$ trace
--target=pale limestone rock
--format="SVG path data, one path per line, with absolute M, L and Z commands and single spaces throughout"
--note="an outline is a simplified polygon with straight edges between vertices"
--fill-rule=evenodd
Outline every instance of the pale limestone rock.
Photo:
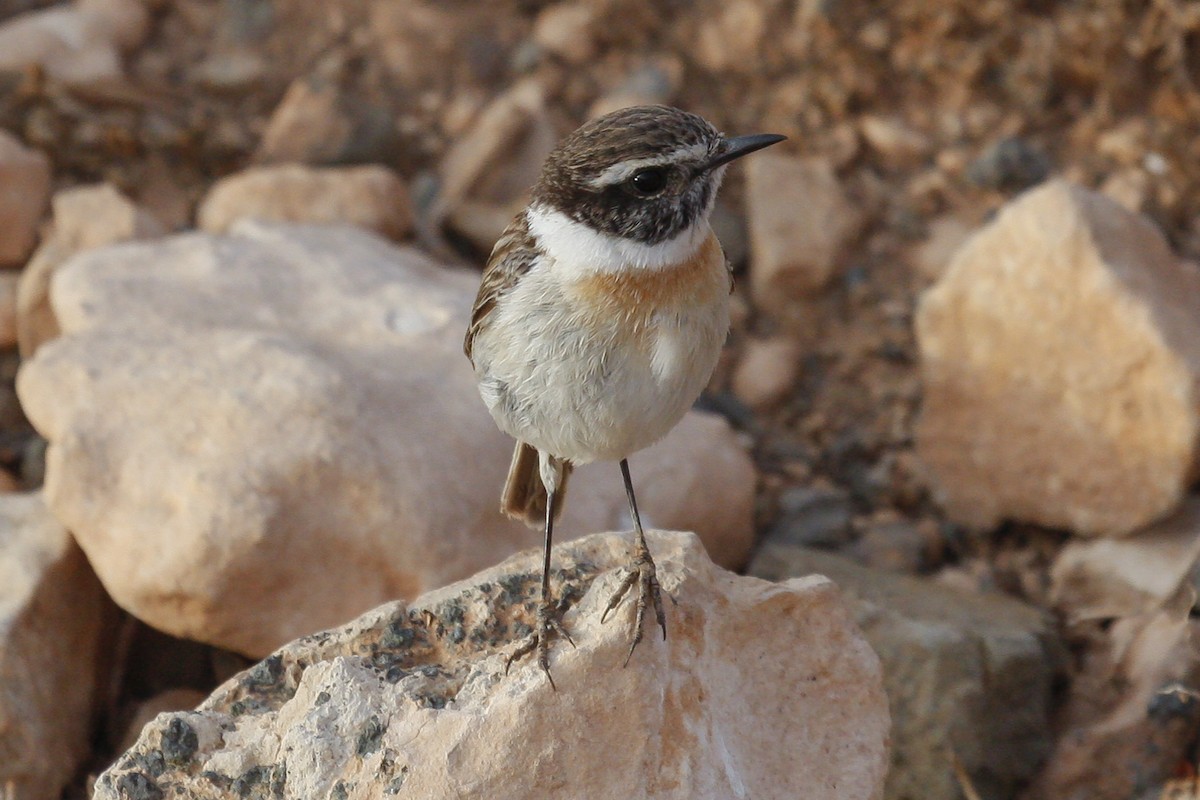
M 57 796 L 90 751 L 90 722 L 98 679 L 97 662 L 104 618 L 111 608 L 85 558 L 64 528 L 49 514 L 39 493 L 0 496 L 0 789 L 10 786 L 5 800 L 41 800 Z
M 124 752 L 135 745 L 144 727 L 160 714 L 164 713 L 193 710 L 206 699 L 206 695 L 194 689 L 184 688 L 177 688 L 164 691 L 138 704 L 116 749 L 120 752 Z
M 0 25 L 0 70 L 20 70 L 36 64 L 51 77 L 68 83 L 81 84 L 122 78 L 121 54 L 134 48 L 146 37 L 149 24 L 149 12 L 141 0 L 77 0 L 77 2 L 19 14 Z
M 213 233 L 225 233 L 236 220 L 247 218 L 272 222 L 341 223 L 355 225 L 394 239 L 401 239 L 411 230 L 412 210 L 407 188 L 396 172 L 379 165 L 348 167 L 311 167 L 295 164 L 253 168 L 224 178 L 212 187 L 198 210 L 198 228 Z
M 750 281 L 753 298 L 760 307 L 772 312 L 781 311 L 798 298 L 810 295 L 824 287 L 836 269 L 845 248 L 862 224 L 861 215 L 844 194 L 831 164 L 822 158 L 802 158 L 767 152 L 746 160 L 746 199 L 751 259 Z
M 1055 664 L 1061 655 L 1047 617 L 1032 607 L 1002 596 L 969 594 L 905 576 L 866 568 L 829 553 L 791 545 L 769 544 L 760 549 L 748 571 L 752 575 L 777 581 L 817 572 L 838 584 L 865 636 L 881 659 L 892 718 L 891 766 L 884 795 L 889 800 L 961 800 L 961 786 L 952 765 L 957 756 L 982 797 L 1010 797 L 1031 778 L 1050 749 L 1049 714 Z
M 22 357 L 30 357 L 41 344 L 57 336 L 59 328 L 49 301 L 49 287 L 55 272 L 74 254 L 88 249 L 123 241 L 152 238 L 164 234 L 164 229 L 157 219 L 133 203 L 109 183 L 74 188 L 57 192 L 52 199 L 53 224 L 50 232 L 21 274 L 16 294 L 16 335 Z
M 146 786 L 167 796 L 234 798 L 267 789 L 285 797 L 408 798 L 506 797 L 724 800 L 731 797 L 867 800 L 880 797 L 887 760 L 888 716 L 878 660 L 856 629 L 833 584 L 817 575 L 774 584 L 725 572 L 709 562 L 694 535 L 652 531 L 649 535 L 666 601 L 668 636 L 665 642 L 651 631 L 624 668 L 633 614 L 628 602 L 604 625 L 599 617 L 630 556 L 627 535 L 601 534 L 555 548 L 555 590 L 575 598 L 563 621 L 576 646 L 556 641 L 550 660 L 557 692 L 533 663 L 520 661 L 505 675 L 505 657 L 530 617 L 541 556 L 535 549 L 413 602 L 385 604 L 343 627 L 298 640 L 220 687 L 196 712 L 160 716 L 144 730 L 139 742 L 96 782 L 96 800 L 122 799 L 125 787 Z
M 923 413 L 917 429 L 918 451 L 935 476 L 935 493 L 951 517 L 974 527 L 989 527 L 1004 519 L 1022 520 L 1090 535 L 1124 535 L 1166 514 L 1179 503 L 1195 471 L 1200 418 L 1200 275 L 1181 266 L 1154 225 L 1101 196 L 1056 180 L 1018 197 L 961 249 L 941 281 L 921 297 L 916 326 L 924 385 Z
M 33 248 L 37 238 L 37 226 L 46 209 L 50 191 L 51 171 L 49 159 L 41 152 L 24 146 L 18 139 L 4 130 L 0 130 L 0 266 L 15 266 L 23 263 Z
M 801 353 L 799 341 L 786 335 L 764 339 L 752 339 L 747 341 L 733 375 L 732 387 L 735 395 L 751 408 L 756 409 L 768 408 L 780 402 L 791 389 L 797 375 Z
M 1087 619 L 1127 617 L 1151 612 L 1162 606 L 1175 595 L 1188 579 L 1200 558 L 1200 498 L 1194 496 L 1187 499 L 1174 514 L 1126 538 L 1071 541 L 1058 553 L 1051 572 L 1053 602 L 1071 622 Z
M 40 349 L 18 376 L 18 391 L 32 423 L 48 438 L 46 489 L 50 507 L 70 526 L 115 600 L 137 616 L 166 632 L 261 656 L 288 639 L 347 618 L 388 599 L 409 597 L 469 574 L 539 540 L 536 533 L 499 517 L 498 501 L 513 443 L 497 430 L 478 395 L 473 374 L 460 349 L 478 276 L 439 268 L 424 256 L 350 227 L 242 224 L 229 236 L 194 234 L 97 250 L 78 255 L 56 277 L 51 295 L 65 335 Z M 631 458 L 642 512 L 660 526 L 694 525 L 714 556 L 730 567 L 742 563 L 752 540 L 753 469 L 731 430 L 721 421 L 693 414 L 660 444 Z M 598 463 L 575 474 L 558 534 L 563 538 L 623 526 L 627 513 L 617 467 Z

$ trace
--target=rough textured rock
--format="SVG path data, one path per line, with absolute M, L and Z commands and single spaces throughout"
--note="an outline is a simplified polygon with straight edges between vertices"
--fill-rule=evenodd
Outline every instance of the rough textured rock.
M 56 271 L 72 255 L 83 250 L 117 242 L 155 237 L 164 233 L 163 227 L 156 219 L 129 200 L 110 184 L 72 188 L 56 193 L 52 201 L 53 223 L 49 236 L 45 239 L 21 274 L 16 294 L 16 335 L 22 357 L 30 357 L 42 343 L 59 335 L 59 326 L 50 305 L 49 294 L 50 283 Z
M 35 244 L 38 224 L 46 208 L 50 190 L 51 172 L 49 159 L 39 151 L 28 148 L 6 131 L 0 129 L 0 266 L 12 266 L 22 264 Z
M 745 162 L 747 212 L 751 257 L 750 283 L 755 302 L 769 311 L 782 311 L 791 301 L 821 289 L 831 277 L 846 246 L 861 224 L 861 215 L 846 197 L 830 163 L 822 158 L 806 159 L 767 152 L 758 154 Z
M 922 296 L 916 322 L 924 386 L 923 413 L 917 431 L 919 453 L 935 475 L 937 496 L 952 517 L 970 526 L 988 527 L 1007 517 L 1088 534 L 1126 534 L 1159 518 L 1178 504 L 1195 469 L 1200 429 L 1200 274 L 1179 265 L 1156 227 L 1104 197 L 1056 180 L 1017 198 L 961 249 L 941 281 Z
M 885 796 L 891 800 L 958 800 L 962 794 L 953 767 L 954 756 L 960 759 L 982 797 L 1009 797 L 1034 774 L 1051 747 L 1048 718 L 1056 651 L 1047 620 L 1035 609 L 1002 596 L 966 594 L 915 579 L 860 567 L 838 556 L 794 546 L 769 544 L 759 551 L 748 572 L 774 581 L 814 573 L 832 578 L 842 590 L 864 634 L 881 659 L 893 723 L 891 765 Z
M 1057 556 L 1052 569 L 1052 600 L 1070 621 L 1125 617 L 1151 612 L 1164 605 L 1185 584 L 1200 559 L 1200 498 L 1192 496 L 1169 517 L 1124 539 L 1104 539 L 1069 542 Z
M 137 745 L 97 780 L 96 800 L 128 797 L 127 787 L 142 786 L 155 796 L 233 798 L 268 789 L 289 797 L 407 797 L 681 798 L 713 800 L 733 797 L 867 800 L 880 797 L 887 758 L 888 715 L 877 659 L 853 624 L 832 583 L 815 575 L 775 585 L 721 571 L 710 562 L 691 534 L 650 532 L 667 604 L 669 638 L 647 637 L 623 669 L 633 611 L 628 603 L 603 625 L 599 618 L 629 556 L 626 537 L 603 533 L 555 549 L 555 590 L 574 600 L 563 621 L 577 646 L 557 643 L 550 657 L 557 693 L 534 664 L 518 661 L 505 676 L 505 657 L 515 636 L 531 622 L 540 557 L 534 550 L 412 603 L 384 605 L 344 627 L 298 640 L 222 686 L 195 713 L 161 715 L 145 729 Z
M 285 641 L 398 597 L 409 597 L 467 575 L 537 541 L 536 533 L 499 517 L 498 499 L 513 447 L 487 414 L 460 346 L 478 276 L 439 268 L 425 257 L 353 228 L 243 223 L 229 236 L 193 234 L 90 251 L 75 257 L 54 279 L 52 301 L 65 335 L 41 348 L 18 375 L 18 392 L 33 424 L 47 437 L 46 489 L 49 505 L 77 537 L 114 599 L 137 616 L 166 632 L 261 656 Z M 630 459 L 643 512 L 659 526 L 694 525 L 714 555 L 731 567 L 743 562 L 752 538 L 753 469 L 726 423 L 693 415 L 659 445 Z M 559 531 L 563 537 L 622 527 L 627 510 L 616 466 L 599 464 L 576 473 Z
M 1076 668 L 1056 714 L 1055 729 L 1059 732 L 1053 753 L 1036 779 L 1021 796 L 1030 800 L 1125 800 L 1129 798 L 1161 798 L 1156 790 L 1180 772 L 1180 765 L 1193 763 L 1196 738 L 1200 730 L 1200 701 L 1193 688 L 1200 679 L 1200 625 L 1189 618 L 1195 595 L 1189 590 L 1179 592 L 1164 608 L 1091 627 L 1090 641 L 1085 643 L 1080 636 L 1089 626 L 1076 626 L 1074 648 Z
M 406 185 L 391 169 L 377 165 L 336 168 L 317 168 L 294 164 L 274 166 L 253 168 L 220 180 L 211 189 L 198 210 L 198 224 L 201 229 L 215 233 L 224 233 L 237 220 L 247 218 L 278 222 L 339 223 L 352 224 L 394 239 L 402 239 L 412 226 L 412 209 Z
M 0 70 L 20 70 L 35 65 L 54 78 L 71 83 L 85 83 L 120 78 L 122 74 L 121 53 L 131 49 L 144 39 L 149 27 L 149 11 L 140 0 L 78 0 L 74 3 L 17 15 L 0 26 Z
M 4 792 L 5 800 L 41 800 L 57 796 L 90 751 L 91 712 L 97 684 L 97 664 L 103 620 L 111 607 L 81 551 L 60 524 L 50 516 L 40 494 L 0 496 L 0 787 L 11 787 Z

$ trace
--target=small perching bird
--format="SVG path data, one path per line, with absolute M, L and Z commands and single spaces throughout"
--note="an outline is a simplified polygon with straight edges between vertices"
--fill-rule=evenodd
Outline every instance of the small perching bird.
M 545 529 L 541 598 L 534 632 L 514 651 L 508 663 L 536 649 L 538 663 L 549 679 L 549 639 L 555 633 L 566 635 L 555 617 L 549 584 L 552 531 L 573 465 L 602 460 L 619 462 L 635 530 L 635 549 L 631 568 L 605 609 L 605 618 L 631 589 L 636 597 L 635 625 L 626 664 L 640 641 L 646 608 L 652 606 L 665 639 L 666 624 L 656 572 L 638 513 L 627 457 L 661 439 L 681 418 L 707 385 L 728 332 L 731 276 L 722 248 L 709 227 L 709 218 L 727 163 L 786 138 L 767 134 L 727 138 L 700 116 L 665 106 L 639 106 L 619 110 L 589 122 L 565 138 L 547 158 L 528 205 L 503 232 L 486 265 L 464 344 L 484 401 L 499 427 L 518 441 L 501 501 L 503 513 Z

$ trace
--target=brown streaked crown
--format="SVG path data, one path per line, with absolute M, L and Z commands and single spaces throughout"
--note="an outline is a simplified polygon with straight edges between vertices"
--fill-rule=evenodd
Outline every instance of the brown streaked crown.
M 709 212 L 724 169 L 709 169 L 709 164 L 719 153 L 725 138 L 711 124 L 697 115 L 667 106 L 637 106 L 613 112 L 587 123 L 565 138 L 547 159 L 532 198 L 535 205 L 548 206 L 598 231 L 651 244 L 673 239 Z

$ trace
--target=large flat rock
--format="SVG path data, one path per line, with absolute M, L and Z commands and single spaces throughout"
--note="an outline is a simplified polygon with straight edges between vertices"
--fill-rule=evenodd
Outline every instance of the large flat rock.
M 114 600 L 136 616 L 169 633 L 260 656 L 296 636 L 334 624 L 390 599 L 410 598 L 469 574 L 539 540 L 535 533 L 499 517 L 498 498 L 513 446 L 487 415 L 460 345 L 479 277 L 440 267 L 418 253 L 349 227 L 312 227 L 242 223 L 231 235 L 196 234 L 98 248 L 76 255 L 55 274 L 51 286 L 52 307 L 63 336 L 41 346 L 19 375 L 19 394 L 33 424 L 49 441 L 45 492 L 50 510 L 73 531 Z M 693 414 L 659 445 L 631 459 L 645 514 L 659 526 L 694 525 L 716 559 L 730 566 L 744 561 L 751 541 L 752 466 L 726 423 Z M 559 531 L 563 537 L 626 526 L 626 505 L 616 465 L 597 464 L 575 474 Z

